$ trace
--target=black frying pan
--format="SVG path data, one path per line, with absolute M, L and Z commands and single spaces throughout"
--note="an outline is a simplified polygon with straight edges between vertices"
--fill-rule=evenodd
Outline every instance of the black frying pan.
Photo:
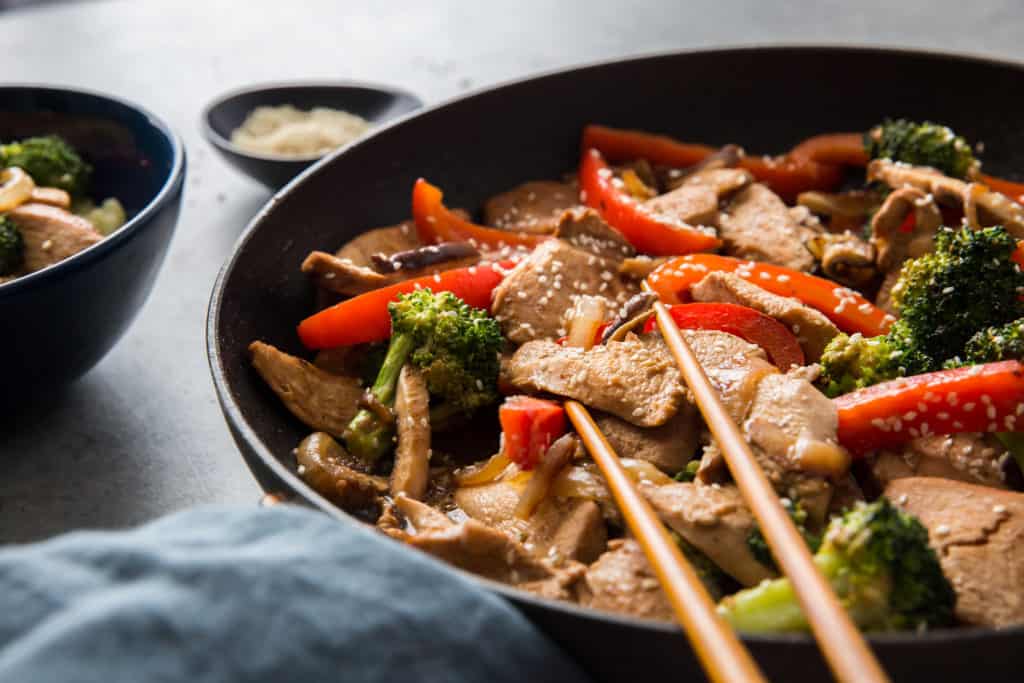
M 613 62 L 559 72 L 490 89 L 438 106 L 396 123 L 309 170 L 281 191 L 251 222 L 215 285 L 208 317 L 208 349 L 214 381 L 229 427 L 250 468 L 265 490 L 288 492 L 312 505 L 350 521 L 295 476 L 292 449 L 309 430 L 289 415 L 249 365 L 246 347 L 255 338 L 302 355 L 294 325 L 311 312 L 312 287 L 299 270 L 300 261 L 313 249 L 333 249 L 367 228 L 395 223 L 409 216 L 411 184 L 422 175 L 444 189 L 449 206 L 478 207 L 486 197 L 529 179 L 554 178 L 576 166 L 580 128 L 590 122 L 655 131 L 709 144 L 739 143 L 752 153 L 778 152 L 818 132 L 864 130 L 887 115 L 945 122 L 969 140 L 985 142 L 985 170 L 1014 179 L 1024 175 L 1024 68 L 987 60 L 893 50 L 806 47 L 735 49 L 682 53 Z M 509 598 L 602 680 L 633 680 L 669 676 L 674 680 L 701 679 L 700 669 L 679 629 L 544 600 L 482 580 L 485 585 Z M 1024 678 L 1024 627 L 1001 630 L 947 630 L 920 635 L 879 635 L 870 640 L 895 680 L 1014 681 Z M 773 681 L 818 681 L 828 674 L 811 638 L 800 636 L 747 638 L 750 647 Z

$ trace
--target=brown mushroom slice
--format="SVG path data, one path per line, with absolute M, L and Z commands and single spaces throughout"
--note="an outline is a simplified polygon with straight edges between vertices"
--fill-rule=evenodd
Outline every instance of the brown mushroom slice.
M 884 159 L 877 159 L 868 164 L 867 175 L 868 181 L 880 181 L 895 189 L 913 187 L 932 195 L 938 203 L 962 208 L 973 216 L 977 227 L 987 227 L 991 225 L 1001 225 L 1017 238 L 1024 238 L 1024 208 L 1009 198 L 978 183 L 969 183 L 946 176 L 934 169 L 897 163 Z
M 907 259 L 916 258 L 933 250 L 935 234 L 942 225 L 942 215 L 934 200 L 934 196 L 917 187 L 903 187 L 893 191 L 873 217 L 871 223 L 871 243 L 875 248 L 878 267 L 885 273 L 875 304 L 886 310 L 891 310 L 891 291 L 898 278 L 901 266 Z M 913 213 L 915 222 L 913 232 L 905 232 L 901 229 L 905 219 Z
M 397 444 L 390 485 L 392 496 L 402 494 L 416 500 L 422 500 L 428 485 L 431 439 L 431 430 L 429 418 L 429 398 L 426 381 L 418 370 L 406 364 L 400 372 L 396 391 L 395 408 L 397 427 Z
M 249 347 L 254 367 L 289 410 L 294 415 L 313 430 L 326 432 L 335 436 L 341 436 L 348 424 L 355 415 L 364 392 L 357 378 L 337 375 L 327 372 L 300 358 L 287 354 L 268 344 L 256 340 Z
M 836 217 L 865 220 L 878 205 L 878 198 L 872 193 L 859 191 L 840 193 L 829 193 L 814 191 L 800 193 L 797 198 L 797 204 L 805 207 L 814 213 L 831 218 Z
M 349 459 L 343 448 L 328 434 L 316 431 L 301 442 L 295 452 L 299 475 L 315 490 L 333 503 L 346 510 L 366 509 L 377 504 L 380 496 L 387 492 L 387 484 L 383 478 L 362 473 L 348 466 L 345 461 Z
M 807 248 L 820 261 L 822 270 L 826 276 L 845 285 L 858 289 L 868 284 L 877 274 L 875 247 L 850 232 L 840 234 L 824 233 L 811 237 L 806 244 Z
M 477 262 L 481 254 L 471 242 L 446 242 L 436 245 L 423 246 L 390 254 L 378 253 L 372 255 L 372 266 L 378 273 L 387 274 L 401 272 L 418 272 L 431 266 L 452 268 Z

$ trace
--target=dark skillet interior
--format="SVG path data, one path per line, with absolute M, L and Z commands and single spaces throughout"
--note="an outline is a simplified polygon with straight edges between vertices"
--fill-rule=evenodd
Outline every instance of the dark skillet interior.
M 349 83 L 290 83 L 253 86 L 224 95 L 209 106 L 203 114 L 203 129 L 207 138 L 230 164 L 273 190 L 279 188 L 317 160 L 316 156 L 308 158 L 293 158 L 247 153 L 230 142 L 231 133 L 242 124 L 248 114 L 257 106 L 278 106 L 289 104 L 305 111 L 317 107 L 326 107 L 354 113 L 377 125 L 408 113 L 423 105 L 416 96 L 389 86 Z
M 302 258 L 313 249 L 333 249 L 366 228 L 395 223 L 408 217 L 412 182 L 421 175 L 444 188 L 448 205 L 478 208 L 486 197 L 529 179 L 554 178 L 577 165 L 579 130 L 590 122 L 655 131 L 709 144 L 739 143 L 752 153 L 780 152 L 808 135 L 828 131 L 864 130 L 887 115 L 934 119 L 950 125 L 969 140 L 985 142 L 985 169 L 1014 179 L 1024 175 L 1024 132 L 1018 124 L 1024 112 L 1023 69 L 1009 64 L 910 52 L 830 48 L 771 48 L 684 53 L 603 64 L 535 78 L 490 90 L 429 110 L 378 133 L 303 175 L 277 196 L 251 224 L 219 279 L 211 302 L 208 343 L 214 377 L 226 417 L 242 453 L 264 488 L 288 491 L 320 508 L 328 505 L 293 475 L 292 449 L 308 430 L 288 414 L 248 364 L 246 345 L 258 338 L 294 353 L 303 353 L 294 332 L 296 323 L 310 312 L 313 291 L 298 269 Z M 640 680 L 668 674 L 678 681 L 701 673 L 678 629 L 583 610 L 501 590 L 600 678 L 608 680 Z M 1018 680 L 1023 628 L 999 631 L 963 630 L 872 638 L 877 651 L 895 680 Z M 772 680 L 825 681 L 827 671 L 810 638 L 778 636 L 747 639 Z M 957 97 L 950 97 L 950 83 L 957 83 Z

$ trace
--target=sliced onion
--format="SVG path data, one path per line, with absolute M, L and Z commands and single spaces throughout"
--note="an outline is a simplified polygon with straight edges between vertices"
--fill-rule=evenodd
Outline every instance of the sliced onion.
M 521 519 L 528 519 L 547 495 L 556 476 L 563 471 L 571 460 L 578 446 L 578 441 L 574 435 L 566 434 L 555 441 L 540 460 L 521 494 L 514 512 L 515 516 Z
M 455 480 L 459 487 L 467 487 L 483 485 L 496 481 L 512 464 L 508 457 L 501 450 L 499 453 L 482 463 L 463 468 L 455 472 Z
M 594 344 L 598 328 L 604 321 L 606 310 L 606 300 L 601 297 L 583 295 L 578 298 L 570 318 L 566 346 L 580 347 L 585 350 L 591 348 Z
M 29 200 L 35 187 L 32 177 L 18 167 L 10 167 L 0 172 L 0 208 L 0 212 L 11 210 Z

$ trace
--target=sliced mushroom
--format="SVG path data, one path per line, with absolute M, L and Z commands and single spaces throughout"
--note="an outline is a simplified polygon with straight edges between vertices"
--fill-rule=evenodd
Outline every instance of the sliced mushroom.
M 480 253 L 470 242 L 446 242 L 436 245 L 424 246 L 391 254 L 377 253 L 372 255 L 372 265 L 374 270 L 383 274 L 422 269 L 434 265 L 454 261 L 460 261 L 474 257 L 479 260 Z
M 625 302 L 612 322 L 605 330 L 600 343 L 604 344 L 610 341 L 621 341 L 627 333 L 646 322 L 651 314 L 651 308 L 657 296 L 650 292 L 642 292 L 635 295 Z
M 363 509 L 376 505 L 380 496 L 387 492 L 387 484 L 383 478 L 356 471 L 345 463 L 348 457 L 344 449 L 328 434 L 316 431 L 301 442 L 295 452 L 299 475 L 319 493 L 346 510 Z
M 877 305 L 886 310 L 891 309 L 891 291 L 897 280 L 901 265 L 908 259 L 918 257 L 933 250 L 935 235 L 942 223 L 942 216 L 933 195 L 915 187 L 903 187 L 892 192 L 874 216 L 871 223 L 872 233 L 871 242 L 876 251 L 876 263 L 885 276 L 876 301 Z M 903 223 L 912 212 L 915 220 L 913 232 L 902 231 Z
M 402 369 L 399 376 L 395 404 L 397 423 L 397 444 L 390 484 L 392 495 L 403 494 L 413 499 L 421 500 L 426 492 L 428 482 L 431 441 L 431 430 L 429 418 L 429 397 L 425 380 L 419 371 L 406 364 Z
M 973 227 L 984 227 L 1000 224 L 1017 238 L 1024 238 L 1024 208 L 1009 198 L 978 183 L 970 183 L 948 177 L 933 169 L 902 164 L 879 158 L 868 165 L 867 180 L 883 182 L 894 189 L 905 188 L 916 188 L 933 196 L 938 203 L 963 209 Z
M 828 233 L 816 235 L 810 238 L 806 245 L 811 252 L 820 261 L 822 269 L 826 276 L 843 284 L 859 289 L 871 281 L 877 272 L 875 264 L 875 248 L 849 231 L 840 234 Z

